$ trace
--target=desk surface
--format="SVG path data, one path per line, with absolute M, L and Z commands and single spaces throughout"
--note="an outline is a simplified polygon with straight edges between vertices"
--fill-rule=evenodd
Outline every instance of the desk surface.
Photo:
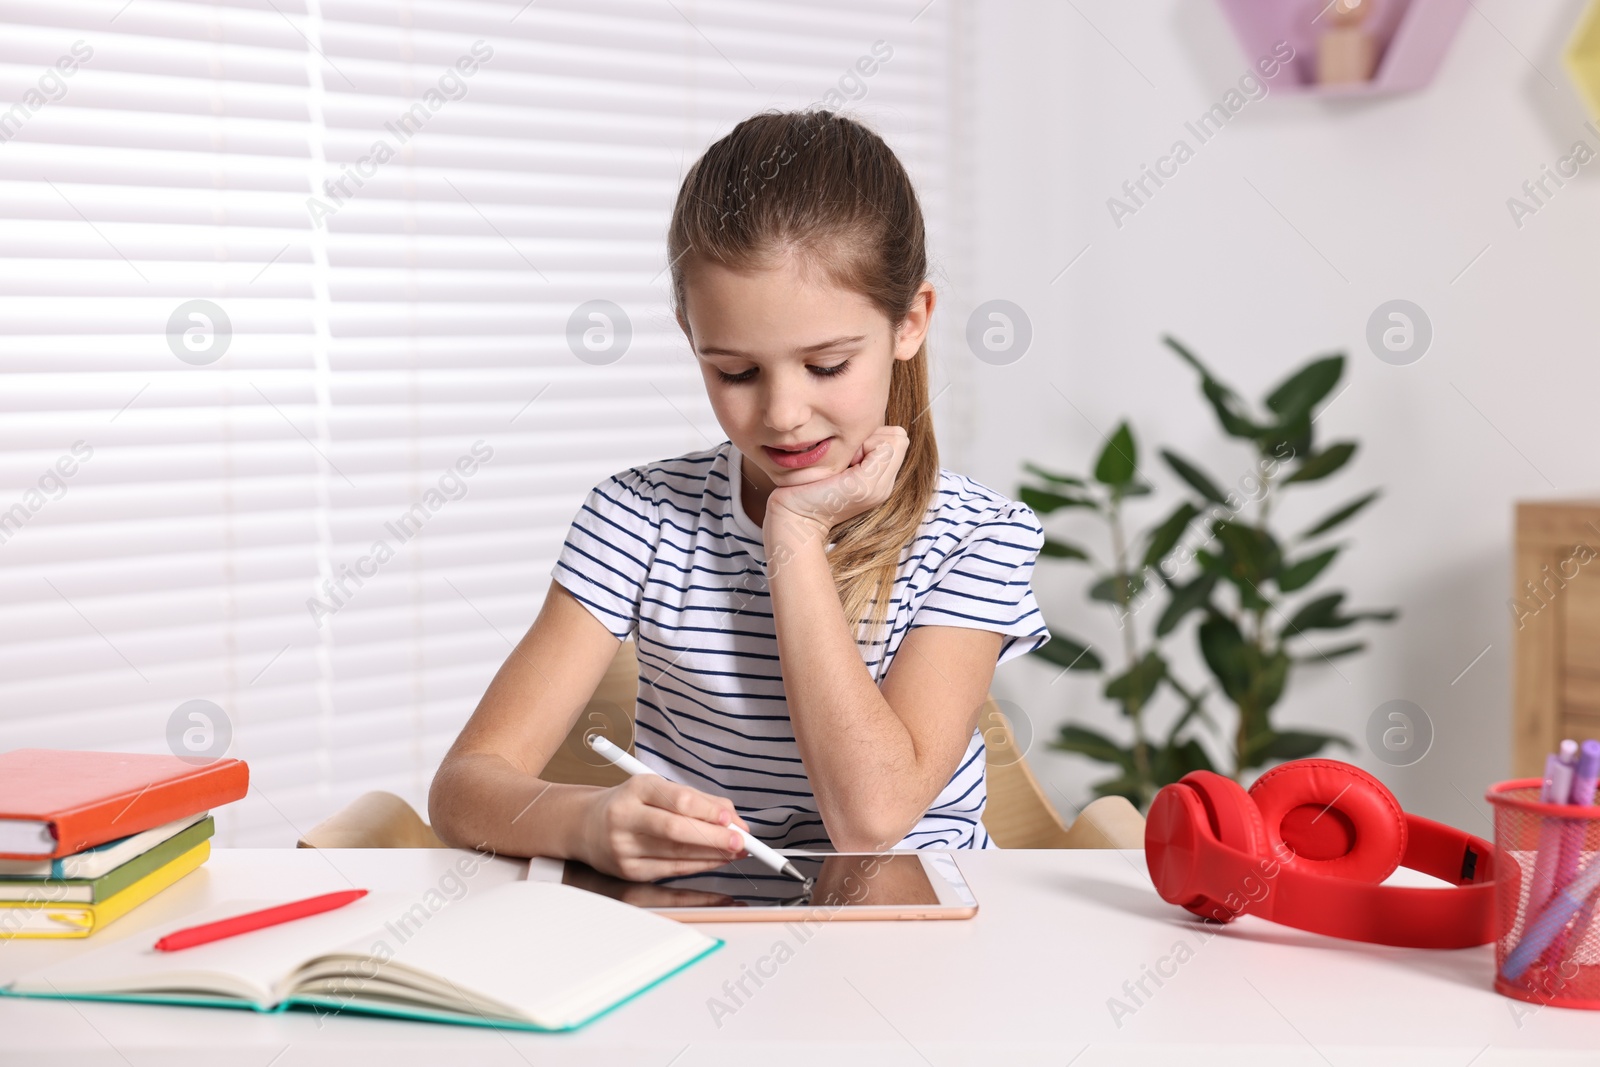
M 986 850 L 953 853 L 981 904 L 974 920 L 821 923 L 811 932 L 779 924 L 725 923 L 700 927 L 727 940 L 726 947 L 573 1034 L 528 1034 L 362 1017 L 0 998 L 0 1065 L 63 1063 L 132 1066 L 222 1063 L 266 1067 L 324 1064 L 621 1065 L 678 1067 L 856 1063 L 920 1067 L 996 1063 L 1000 1045 L 1009 1064 L 1328 1064 L 1487 1065 L 1600 1062 L 1600 1013 L 1523 1005 L 1491 991 L 1492 946 L 1456 951 L 1405 950 L 1335 941 L 1246 917 L 1225 928 L 1202 927 L 1154 895 L 1139 852 Z M 298 896 L 355 886 L 423 892 L 438 887 L 452 863 L 474 854 L 445 850 L 217 850 L 204 867 L 100 933 L 82 941 L 0 940 L 0 985 L 37 965 L 125 937 L 214 901 L 279 893 Z M 525 877 L 527 861 L 484 861 L 467 881 L 469 890 Z M 748 997 L 731 986 L 744 976 Z

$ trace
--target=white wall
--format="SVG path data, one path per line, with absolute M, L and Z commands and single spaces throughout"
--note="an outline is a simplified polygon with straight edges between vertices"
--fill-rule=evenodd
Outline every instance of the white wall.
M 1600 149 L 1558 60 L 1580 0 L 1475 0 L 1435 82 L 1418 93 L 1357 101 L 1329 101 L 1275 92 L 1247 105 L 1119 230 L 1105 202 L 1180 137 L 1196 143 L 1183 124 L 1211 106 L 1252 63 L 1213 0 L 1080 0 L 980 5 L 973 18 L 971 158 L 975 244 L 968 285 L 943 307 L 956 329 L 978 299 L 1009 298 L 1031 315 L 1033 347 L 1015 366 L 991 367 L 948 347 L 944 366 L 970 393 L 968 414 L 944 422 L 945 463 L 1014 496 L 1024 458 L 1058 469 L 1087 468 L 1104 430 L 1133 417 L 1146 458 L 1166 444 L 1231 480 L 1247 469 L 1249 452 L 1221 437 L 1190 373 L 1158 340 L 1171 331 L 1251 399 L 1316 353 L 1346 351 L 1348 389 L 1318 418 L 1319 441 L 1358 439 L 1357 459 L 1336 477 L 1285 497 L 1290 529 L 1377 485 L 1385 497 L 1349 528 L 1351 547 L 1321 583 L 1348 590 L 1355 606 L 1398 606 L 1397 623 L 1362 627 L 1370 652 L 1294 676 L 1276 722 L 1333 729 L 1356 740 L 1355 761 L 1378 774 L 1411 810 L 1487 834 L 1485 787 L 1510 774 L 1511 536 L 1515 500 L 1594 495 L 1593 409 L 1597 386 L 1594 236 L 1600 229 L 1600 161 L 1586 167 L 1518 229 L 1506 201 L 1580 139 Z M 1063 798 L 1080 804 L 1105 767 L 1044 747 L 1064 719 L 1115 730 L 1119 719 L 1091 683 L 1028 657 L 1001 668 L 993 690 L 1026 710 L 1036 734 L 1029 760 Z M 1394 697 L 1422 705 L 1436 730 L 1432 751 L 1410 768 L 1385 767 L 1361 740 L 1371 711 Z M 1369 313 L 1393 297 L 1416 301 L 1433 321 L 1432 349 L 1409 367 L 1379 362 L 1363 340 Z M 1045 561 L 1035 584 L 1051 626 L 1108 644 L 1116 629 L 1083 598 L 1087 571 Z M 1151 470 L 1163 492 L 1146 517 L 1175 503 L 1176 482 L 1164 468 Z M 1192 655 L 1192 623 L 1178 640 L 1191 681 L 1207 677 Z M 1085 535 L 1082 520 L 1054 516 L 1047 529 Z

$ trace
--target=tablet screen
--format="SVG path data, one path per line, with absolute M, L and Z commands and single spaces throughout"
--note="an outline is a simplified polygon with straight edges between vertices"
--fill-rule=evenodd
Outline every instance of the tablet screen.
M 923 866 L 921 857 L 913 854 L 832 854 L 812 856 L 786 856 L 813 883 L 810 890 L 793 878 L 773 871 L 759 860 L 748 856 L 705 872 L 676 876 L 646 883 L 628 881 L 604 874 L 577 860 L 566 860 L 562 882 L 644 907 L 786 907 L 939 906 L 939 897 Z

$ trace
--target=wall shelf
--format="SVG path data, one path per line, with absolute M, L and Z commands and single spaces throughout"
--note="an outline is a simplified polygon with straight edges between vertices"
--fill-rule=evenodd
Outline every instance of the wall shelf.
M 1295 56 L 1269 83 L 1273 91 L 1301 92 L 1330 97 L 1358 97 L 1404 92 L 1421 88 L 1433 79 L 1468 9 L 1470 0 L 1377 0 L 1377 8 L 1369 19 L 1379 55 L 1373 79 L 1365 83 L 1321 86 L 1315 82 L 1317 38 L 1324 24 L 1319 17 L 1328 0 L 1218 0 L 1253 66 L 1258 59 L 1271 56 L 1279 42 L 1287 41 Z M 1596 51 L 1596 63 L 1600 65 L 1600 51 Z

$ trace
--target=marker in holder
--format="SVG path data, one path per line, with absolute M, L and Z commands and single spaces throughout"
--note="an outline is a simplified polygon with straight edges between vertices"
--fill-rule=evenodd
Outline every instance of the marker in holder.
M 1502 873 L 1496 884 L 1495 990 L 1503 995 L 1542 1005 L 1600 1010 L 1600 923 L 1590 921 L 1600 896 L 1600 807 L 1540 802 L 1541 778 L 1508 780 L 1491 786 L 1485 797 L 1494 809 L 1494 839 Z M 1549 896 L 1541 902 L 1530 901 L 1535 885 L 1549 881 L 1552 872 L 1556 877 Z M 1562 862 L 1562 851 L 1576 849 L 1577 868 L 1565 885 L 1559 880 L 1571 866 Z

